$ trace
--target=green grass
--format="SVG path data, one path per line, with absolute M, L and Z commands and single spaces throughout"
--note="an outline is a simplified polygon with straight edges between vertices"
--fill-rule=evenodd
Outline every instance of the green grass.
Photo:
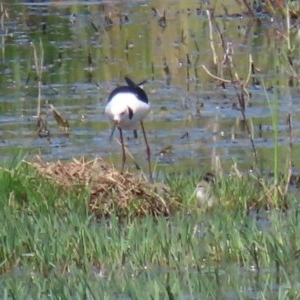
M 0 196 L 2 225 L 0 229 L 0 287 L 0 298 L 5 299 L 108 299 L 123 297 L 134 299 L 181 299 L 185 297 L 192 299 L 249 299 L 254 295 L 260 299 L 282 299 L 300 296 L 297 288 L 300 239 L 299 205 L 291 195 L 288 199 L 289 208 L 285 213 L 276 208 L 256 214 L 248 211 L 253 202 L 263 204 L 264 200 L 256 201 L 264 190 L 257 187 L 257 182 L 248 178 L 228 177 L 217 181 L 214 191 L 219 201 L 218 205 L 209 211 L 197 206 L 192 193 L 198 178 L 197 174 L 186 176 L 169 176 L 167 181 L 171 189 L 179 194 L 181 203 L 170 217 L 155 217 L 147 216 L 142 218 L 120 219 L 113 213 L 109 219 L 96 219 L 88 210 L 88 190 L 64 192 L 40 176 L 26 164 L 16 164 L 0 171 Z M 99 276 L 93 271 L 96 265 L 101 272 Z

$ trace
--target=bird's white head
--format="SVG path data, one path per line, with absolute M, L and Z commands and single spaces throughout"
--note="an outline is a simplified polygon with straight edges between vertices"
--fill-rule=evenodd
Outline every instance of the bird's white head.
M 111 119 L 114 123 L 120 123 L 122 120 L 127 119 L 131 119 L 132 115 L 132 111 L 128 106 L 119 104 L 119 105 L 112 106 L 109 114 Z
M 111 103 L 112 105 L 108 105 L 105 112 L 109 117 L 113 125 L 113 129 L 112 130 L 110 139 L 112 138 L 114 131 L 116 127 L 123 128 L 128 128 L 132 126 L 131 120 L 133 116 L 133 112 L 131 108 L 128 106 L 122 103 L 117 103 L 117 105 L 114 105 L 116 103 Z

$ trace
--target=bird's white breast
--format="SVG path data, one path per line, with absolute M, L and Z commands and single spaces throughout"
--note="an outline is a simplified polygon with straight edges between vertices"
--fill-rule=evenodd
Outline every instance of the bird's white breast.
M 136 129 L 137 123 L 141 121 L 148 114 L 150 110 L 150 105 L 138 99 L 135 94 L 131 93 L 118 93 L 112 98 L 105 108 L 105 112 L 113 123 L 121 113 L 126 110 L 131 109 L 132 113 L 132 117 L 130 119 L 128 113 L 121 117 L 120 121 L 117 126 L 123 129 Z

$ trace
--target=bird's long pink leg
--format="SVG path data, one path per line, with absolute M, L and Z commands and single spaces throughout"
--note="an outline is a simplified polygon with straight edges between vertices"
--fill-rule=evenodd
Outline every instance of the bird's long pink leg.
M 122 147 L 122 164 L 121 173 L 123 173 L 125 165 L 126 159 L 125 144 L 124 146 L 123 136 L 122 129 L 120 128 L 118 128 L 120 135 L 120 139 Z
M 148 163 L 149 170 L 149 174 L 150 182 L 153 183 L 153 179 L 151 165 L 151 156 L 150 147 L 149 147 L 145 131 L 144 126 L 142 121 L 140 122 L 143 134 L 145 140 L 146 148 L 146 152 Z

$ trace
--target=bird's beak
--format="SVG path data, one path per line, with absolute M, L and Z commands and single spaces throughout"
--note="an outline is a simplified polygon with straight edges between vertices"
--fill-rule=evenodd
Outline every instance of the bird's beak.
M 118 123 L 116 120 L 113 124 L 113 126 L 110 137 L 110 142 L 112 139 L 113 135 Z

